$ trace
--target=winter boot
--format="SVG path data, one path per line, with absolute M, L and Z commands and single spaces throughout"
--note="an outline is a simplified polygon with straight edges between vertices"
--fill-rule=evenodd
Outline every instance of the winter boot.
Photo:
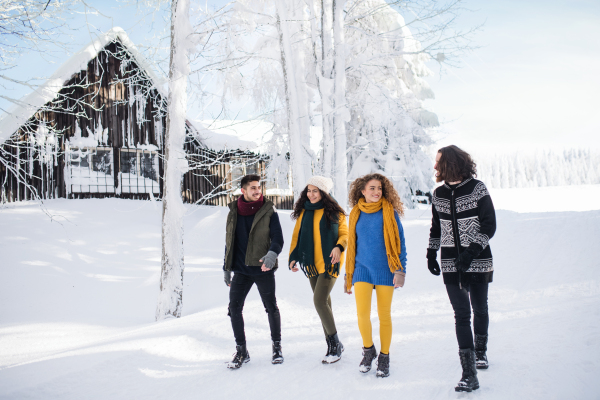
M 389 354 L 380 353 L 377 362 L 377 367 L 376 376 L 379 377 L 388 377 L 389 375 Z
M 370 371 L 371 369 L 372 363 L 376 356 L 377 356 L 377 352 L 375 347 L 373 343 L 372 347 L 366 348 L 363 347 L 363 358 L 359 366 L 359 371 L 362 373 L 366 373 Z
M 329 345 L 330 345 L 328 353 L 322 362 L 325 364 L 329 364 L 334 363 L 340 360 L 344 348 L 342 344 L 339 340 L 337 333 L 336 334 L 328 336 Z
M 479 384 L 475 364 L 475 354 L 474 350 L 470 349 L 459 349 L 459 353 L 461 364 L 463 371 L 462 377 L 458 384 L 455 388 L 455 391 L 460 392 L 470 392 L 479 388 Z
M 328 358 L 331 353 L 332 341 L 331 343 L 330 336 L 326 335 L 325 337 L 326 339 L 327 347 L 327 351 L 325 356 L 323 357 L 322 362 L 323 363 L 325 364 L 328 363 Z
M 486 353 L 487 347 L 488 335 L 481 335 L 475 334 L 475 344 L 476 366 L 477 369 L 487 369 L 489 365 Z
M 241 345 L 236 345 L 236 353 L 234 353 L 233 360 L 226 366 L 230 369 L 237 369 L 241 367 L 245 363 L 250 362 L 250 357 L 245 344 Z
M 273 341 L 272 347 L 273 351 L 272 360 L 272 364 L 279 364 L 283 363 L 284 359 L 282 353 L 281 341 Z

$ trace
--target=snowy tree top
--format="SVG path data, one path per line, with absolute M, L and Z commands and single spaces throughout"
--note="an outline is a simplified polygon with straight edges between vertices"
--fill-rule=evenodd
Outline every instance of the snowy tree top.
M 267 154 L 269 141 L 273 138 L 273 124 L 269 122 L 258 120 L 241 121 L 231 120 L 193 120 L 194 127 L 198 130 L 195 137 L 208 148 L 216 151 L 225 150 L 247 150 L 256 153 Z

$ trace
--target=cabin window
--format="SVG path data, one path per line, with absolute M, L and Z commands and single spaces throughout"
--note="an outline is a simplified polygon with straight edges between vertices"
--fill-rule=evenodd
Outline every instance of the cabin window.
M 260 166 L 259 161 L 254 159 L 238 158 L 230 162 L 231 184 L 232 188 L 236 189 L 235 194 L 241 193 L 240 188 L 241 179 L 246 175 L 252 174 L 261 176 L 260 171 Z
M 72 193 L 114 193 L 113 156 L 113 152 L 112 148 L 87 148 L 69 147 L 67 150 L 68 174 L 67 179 L 67 189 Z
M 120 154 L 120 167 L 121 193 L 151 193 L 158 194 L 160 190 L 158 179 L 158 152 L 146 150 L 128 149 L 121 149 Z

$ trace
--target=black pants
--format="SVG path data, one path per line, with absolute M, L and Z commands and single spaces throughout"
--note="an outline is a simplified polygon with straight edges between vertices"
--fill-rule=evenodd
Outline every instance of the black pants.
M 489 321 L 488 308 L 488 283 L 483 284 L 473 284 L 460 288 L 458 284 L 447 284 L 446 289 L 455 314 L 456 335 L 460 349 L 474 349 L 474 344 L 473 335 L 471 329 L 471 306 L 474 314 L 473 323 L 474 333 L 478 335 L 486 335 L 488 332 Z
M 275 288 L 275 281 L 274 272 L 266 272 L 259 275 L 247 275 L 235 272 L 230 287 L 229 317 L 230 316 L 236 342 L 237 345 L 242 345 L 246 343 L 246 340 L 244 328 L 243 311 L 245 300 L 253 284 L 256 284 L 268 317 L 272 340 L 277 341 L 281 340 L 281 332 L 280 313 L 276 303 Z

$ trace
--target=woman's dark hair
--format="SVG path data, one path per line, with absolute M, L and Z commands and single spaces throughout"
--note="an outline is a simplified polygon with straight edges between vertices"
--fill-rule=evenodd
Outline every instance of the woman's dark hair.
M 440 182 L 444 181 L 449 182 L 459 182 L 477 176 L 476 165 L 469 154 L 453 144 L 439 149 L 438 151 L 441 155 L 436 168 L 438 172 L 435 181 Z
M 338 204 L 336 200 L 328 194 L 319 189 L 324 207 L 324 214 L 327 218 L 328 226 L 332 223 L 338 223 L 340 215 L 346 215 L 346 214 L 342 207 Z M 301 213 L 304 209 L 305 203 L 309 201 L 307 194 L 308 190 L 308 186 L 302 191 L 299 198 L 294 205 L 293 211 L 291 215 L 292 220 L 295 220 L 300 217 Z

